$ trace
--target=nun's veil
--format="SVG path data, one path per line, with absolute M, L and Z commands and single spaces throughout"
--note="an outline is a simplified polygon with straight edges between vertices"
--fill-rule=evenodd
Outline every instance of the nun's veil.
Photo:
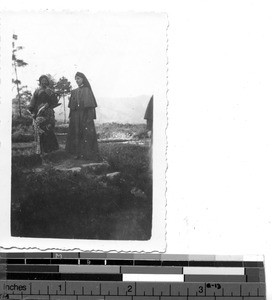
M 91 93 L 91 97 L 93 100 L 94 106 L 97 107 L 97 103 L 94 95 L 90 84 L 88 80 L 84 74 L 80 72 L 78 72 L 75 74 L 75 78 L 77 76 L 83 79 L 83 85 L 86 87 L 88 87 Z
M 76 77 L 77 76 L 83 79 L 83 85 L 91 89 L 91 88 L 90 84 L 88 80 L 84 74 L 80 72 L 77 72 L 75 76 Z

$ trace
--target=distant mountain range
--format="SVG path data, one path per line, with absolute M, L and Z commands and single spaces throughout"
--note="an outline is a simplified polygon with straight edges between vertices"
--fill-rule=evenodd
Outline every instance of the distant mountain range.
M 127 123 L 134 124 L 145 123 L 144 116 L 148 103 L 152 95 L 142 95 L 137 97 L 115 98 L 97 98 L 98 107 L 96 111 L 97 113 L 97 118 L 96 122 L 99 123 L 117 122 L 118 123 Z M 55 114 L 56 120 L 60 121 L 64 121 L 64 111 L 63 100 L 61 97 L 60 101 L 61 105 L 55 109 Z M 66 117 L 68 121 L 69 110 L 68 105 L 68 97 L 65 99 Z

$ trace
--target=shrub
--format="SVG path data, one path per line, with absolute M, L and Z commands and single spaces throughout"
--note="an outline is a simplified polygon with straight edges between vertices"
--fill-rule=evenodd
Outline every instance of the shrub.
M 21 125 L 27 126 L 31 126 L 33 121 L 32 117 L 29 115 L 22 115 L 21 117 L 16 115 L 13 115 L 12 118 L 12 126 L 15 127 L 19 126 L 19 125 L 23 126 Z
M 21 117 L 12 115 L 12 142 L 17 143 L 26 142 L 30 142 L 34 140 L 33 129 L 32 125 L 33 121 L 31 117 L 29 116 L 23 116 Z
M 76 174 L 59 172 L 51 168 L 47 168 L 44 172 L 36 173 L 29 171 L 27 174 L 20 169 L 15 170 L 12 176 L 12 235 L 18 236 L 45 237 L 75 238 L 124 239 L 150 239 L 151 227 L 152 201 L 146 201 L 139 203 L 130 192 L 131 187 L 127 186 L 106 185 L 102 176 L 87 176 L 81 173 Z
M 12 142 L 15 143 L 24 143 L 33 142 L 34 140 L 34 135 L 32 134 L 22 134 L 19 132 L 14 132 L 12 135 Z
M 148 170 L 150 161 L 149 154 L 149 148 L 137 145 L 120 143 L 99 143 L 99 149 L 102 156 L 107 160 L 112 167 L 121 171 L 126 171 L 130 170 L 132 172 L 137 172 L 139 171 L 144 172 Z
M 124 184 L 128 184 L 132 186 L 136 186 L 143 190 L 146 194 L 152 198 L 152 176 L 150 168 L 151 166 L 150 148 L 131 144 L 115 143 L 108 143 L 106 144 L 100 144 L 99 147 L 100 153 L 104 159 L 106 159 L 111 166 L 114 171 L 120 171 L 123 177 Z
M 28 153 L 28 155 L 12 155 L 12 164 L 13 172 L 17 173 L 16 172 L 16 170 L 22 168 L 29 168 L 37 166 L 42 164 L 42 160 L 40 156 L 40 155 L 32 153 Z
M 146 240 L 150 238 L 152 225 L 152 177 L 149 171 L 150 165 L 150 149 L 139 145 L 119 143 L 99 143 L 100 154 L 111 164 L 111 172 L 120 170 L 121 174 L 117 181 L 108 181 L 106 175 L 95 175 L 81 171 L 80 173 L 62 172 L 55 170 L 51 167 L 39 168 L 39 172 L 35 172 L 30 169 L 41 164 L 41 157 L 33 153 L 34 148 L 18 150 L 18 154 L 13 149 L 12 165 L 13 169 L 12 176 L 12 229 L 12 236 L 61 238 L 103 239 L 136 240 Z M 61 158 L 67 158 L 65 152 L 59 150 L 44 157 L 45 160 L 56 162 Z M 139 198 L 133 191 L 140 190 L 144 192 L 145 197 Z
M 119 139 L 130 139 L 144 130 L 145 126 L 144 124 L 129 124 L 109 123 L 102 123 L 104 124 L 100 124 L 96 125 L 98 135 L 102 139 L 114 138 Z

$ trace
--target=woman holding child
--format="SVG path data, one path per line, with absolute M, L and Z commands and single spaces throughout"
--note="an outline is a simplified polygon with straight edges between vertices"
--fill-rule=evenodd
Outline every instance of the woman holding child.
M 56 94 L 49 87 L 49 79 L 46 75 L 42 75 L 39 79 L 39 88 L 35 90 L 35 91 L 28 107 L 28 109 L 31 114 L 33 118 L 34 131 L 36 144 L 37 145 L 36 150 L 36 154 L 42 154 L 51 152 L 59 148 L 57 140 L 54 132 L 55 120 L 54 109 L 57 105 L 58 101 Z

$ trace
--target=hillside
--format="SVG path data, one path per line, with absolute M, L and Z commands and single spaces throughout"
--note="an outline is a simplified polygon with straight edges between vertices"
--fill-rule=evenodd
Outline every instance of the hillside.
M 144 116 L 147 105 L 152 95 L 142 95 L 142 96 L 122 98 L 97 98 L 98 107 L 97 110 L 97 123 L 108 123 L 112 122 L 125 123 L 135 124 L 144 123 Z M 61 105 L 55 109 L 55 116 L 58 121 L 64 121 L 64 114 L 63 99 L 60 100 Z M 66 111 L 66 117 L 68 118 L 69 113 L 68 104 L 68 100 L 66 97 L 65 101 Z

